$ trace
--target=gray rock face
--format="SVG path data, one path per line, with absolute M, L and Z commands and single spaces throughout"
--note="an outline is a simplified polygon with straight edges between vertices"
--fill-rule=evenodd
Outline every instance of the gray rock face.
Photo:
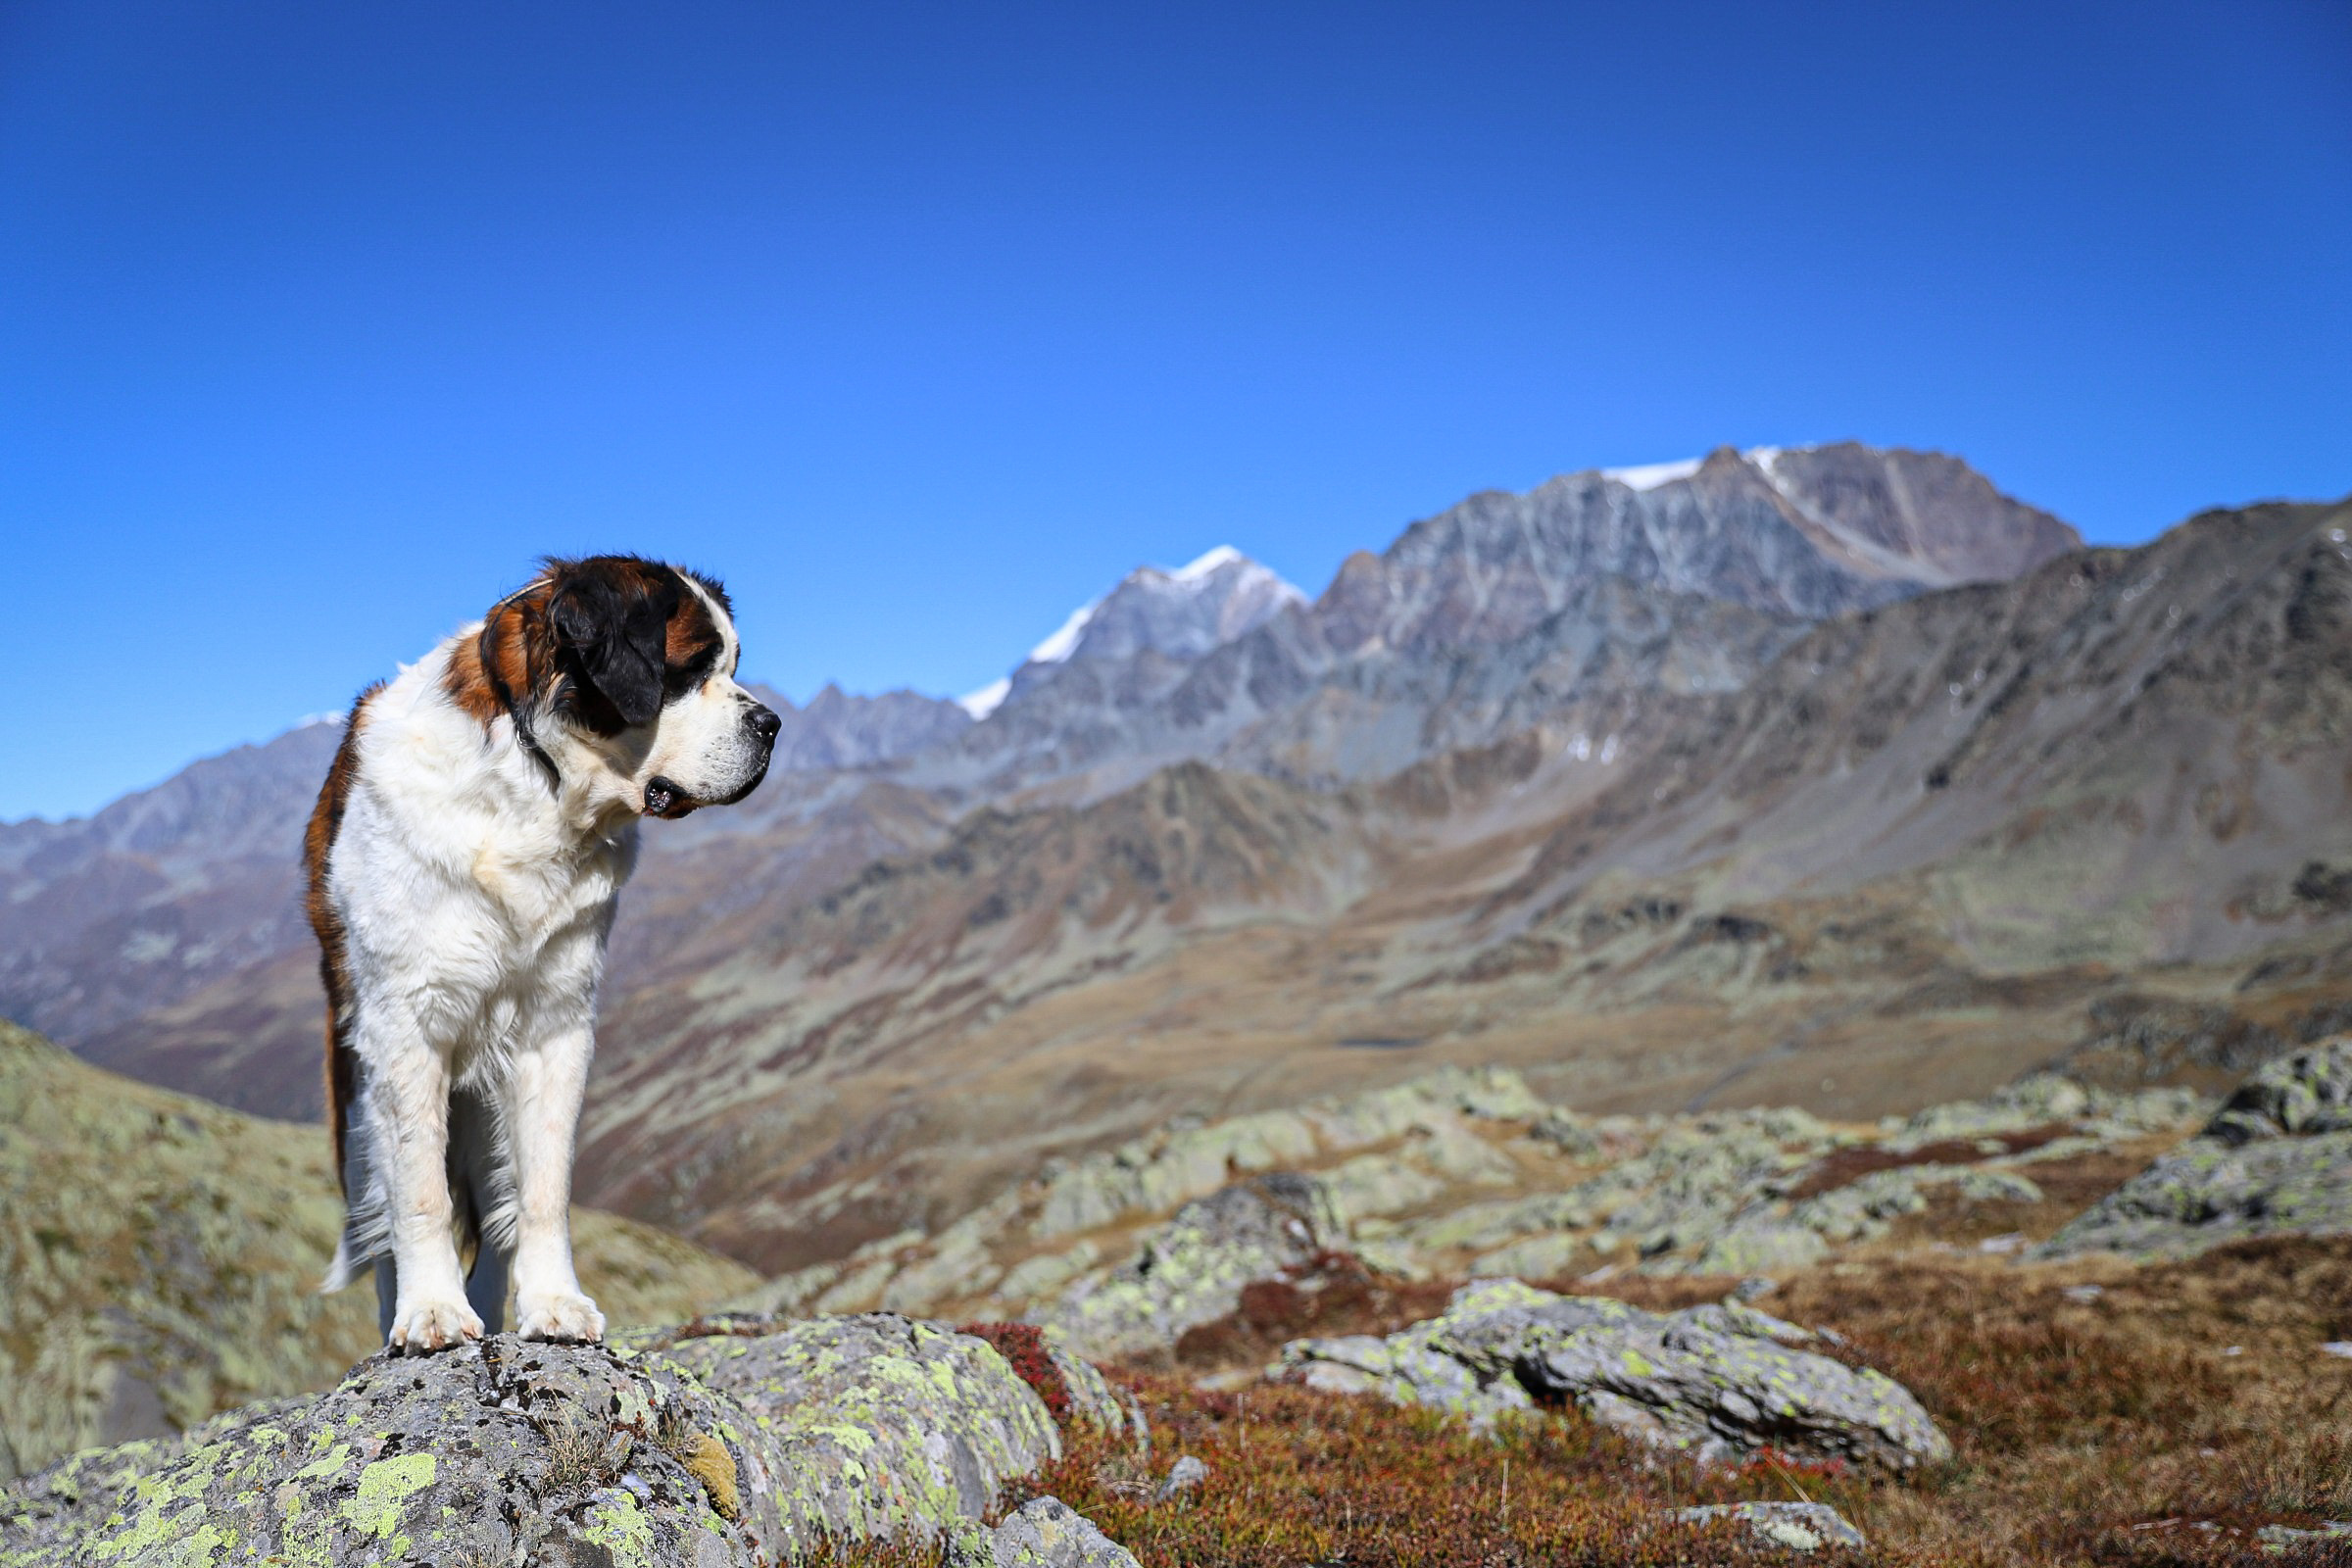
M 1274 1278 L 1344 1243 L 1346 1229 L 1323 1184 L 1312 1177 L 1277 1171 L 1186 1203 L 1149 1242 L 1139 1259 L 1099 1281 L 1080 1285 L 1047 1314 L 1050 1325 L 1067 1336 L 1080 1355 L 1101 1357 L 1170 1345 L 1189 1328 L 1222 1317 L 1236 1309 L 1243 1286 Z
M 1054 1497 L 1034 1498 L 1007 1516 L 993 1532 L 968 1526 L 952 1535 L 946 1556 L 947 1568 L 1136 1568 L 1137 1559 L 1091 1522 Z
M 2068 1225 L 2037 1250 L 2043 1257 L 2065 1257 L 2101 1250 L 2138 1258 L 2186 1256 L 2227 1242 L 2275 1235 L 2352 1233 L 2352 1037 L 2339 1037 L 2263 1067 L 2234 1092 L 2199 1137 L 2180 1147 Z
M 2233 1146 L 2274 1138 L 2352 1131 L 2352 1039 L 2339 1038 L 2294 1054 L 2254 1073 L 2227 1099 L 2207 1129 L 2207 1135 Z
M 1789 1347 L 1816 1338 L 1810 1332 L 1734 1301 L 1659 1315 L 1605 1298 L 1561 1297 L 1502 1279 L 1477 1282 L 1456 1293 L 1443 1315 L 1384 1339 L 1356 1337 L 1296 1341 L 1284 1348 L 1280 1370 L 1327 1392 L 1375 1393 L 1397 1402 L 1433 1404 L 1485 1423 L 1542 1399 L 1573 1403 L 1599 1422 L 1644 1442 L 1690 1451 L 1703 1460 L 1733 1459 L 1764 1447 L 1900 1470 L 1949 1458 L 1949 1443 L 1911 1395 L 1892 1380 Z
M 1815 618 L 1891 601 L 1928 586 L 2013 575 L 2080 544 L 2063 522 L 2000 496 L 1964 465 L 1934 454 L 1880 452 L 1852 445 L 1748 456 L 1722 448 L 1680 477 L 1642 488 L 1595 470 L 1562 476 L 1524 494 L 1484 493 L 1412 526 L 1382 558 L 1352 557 L 1315 609 L 1333 647 L 1449 645 L 1505 640 L 1528 629 L 1565 599 L 1574 584 L 1603 576 Z M 1944 501 L 1927 510 L 1906 504 L 1907 479 L 1932 475 Z
M 173 1442 L 84 1452 L 0 1495 L 0 1564 L 13 1568 L 103 1562 L 131 1565 L 280 1559 L 341 1566 L 414 1556 L 440 1562 L 566 1562 L 700 1568 L 792 1560 L 822 1537 L 928 1539 L 982 1513 L 1004 1481 L 1059 1453 L 1058 1434 L 1042 1401 L 985 1343 L 908 1320 L 879 1314 L 789 1324 L 737 1319 L 640 1339 L 636 1348 L 538 1346 L 503 1336 L 434 1357 L 371 1357 L 326 1396 L 244 1409 Z
M 0 1014 L 77 1046 L 154 1006 L 169 1004 L 246 965 L 291 949 L 306 935 L 299 902 L 298 834 L 343 731 L 339 721 L 299 726 L 264 746 L 244 746 L 193 764 L 158 786 L 122 797 L 91 817 L 53 823 L 36 819 L 0 825 Z
M 1827 1544 L 1861 1549 L 1868 1544 L 1863 1534 L 1835 1510 L 1824 1504 L 1792 1501 L 1770 1501 L 1697 1506 L 1678 1510 L 1674 1517 L 1681 1522 L 1703 1525 L 1727 1519 L 1745 1525 L 1749 1533 L 1759 1544 L 1802 1551 L 1816 1550 Z

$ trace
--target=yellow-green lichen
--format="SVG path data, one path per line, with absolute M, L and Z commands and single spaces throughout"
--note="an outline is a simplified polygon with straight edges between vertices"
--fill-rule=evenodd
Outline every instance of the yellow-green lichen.
M 357 1494 L 343 1503 L 341 1511 L 353 1528 L 362 1534 L 389 1540 L 398 1528 L 402 1507 L 406 1500 L 434 1483 L 437 1461 L 430 1451 L 402 1454 L 370 1464 L 361 1472 Z
M 625 1492 L 602 1493 L 589 1510 L 581 1531 L 582 1540 L 605 1548 L 616 1568 L 653 1568 L 655 1540 L 653 1523 L 631 1494 Z

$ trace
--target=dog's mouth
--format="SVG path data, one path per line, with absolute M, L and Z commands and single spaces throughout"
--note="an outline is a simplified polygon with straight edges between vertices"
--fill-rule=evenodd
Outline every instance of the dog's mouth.
M 664 819 L 677 819 L 688 815 L 702 804 L 673 781 L 663 776 L 657 776 L 647 784 L 644 793 L 643 814 Z
M 735 805 L 747 797 L 763 780 L 770 758 L 762 756 L 757 768 L 739 786 L 723 796 L 698 797 L 665 775 L 657 775 L 644 787 L 642 814 L 664 819 L 676 819 L 706 806 L 722 807 Z

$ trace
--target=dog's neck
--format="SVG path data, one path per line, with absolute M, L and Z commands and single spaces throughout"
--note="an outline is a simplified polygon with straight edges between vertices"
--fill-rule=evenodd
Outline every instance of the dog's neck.
M 540 714 L 534 722 L 518 713 L 509 727 L 507 747 L 514 756 L 500 775 L 519 796 L 535 792 L 536 808 L 551 815 L 573 845 L 633 835 L 641 813 L 642 788 L 630 777 L 629 759 L 612 755 L 612 745 L 582 739 L 562 722 Z

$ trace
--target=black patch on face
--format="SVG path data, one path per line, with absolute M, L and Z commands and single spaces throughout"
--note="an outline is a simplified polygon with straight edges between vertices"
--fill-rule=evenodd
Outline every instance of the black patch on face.
M 567 564 L 560 572 L 547 613 L 562 675 L 566 677 L 559 704 L 566 715 L 597 734 L 608 736 L 654 720 L 665 699 L 668 627 L 684 590 L 673 569 L 624 557 L 599 557 Z

